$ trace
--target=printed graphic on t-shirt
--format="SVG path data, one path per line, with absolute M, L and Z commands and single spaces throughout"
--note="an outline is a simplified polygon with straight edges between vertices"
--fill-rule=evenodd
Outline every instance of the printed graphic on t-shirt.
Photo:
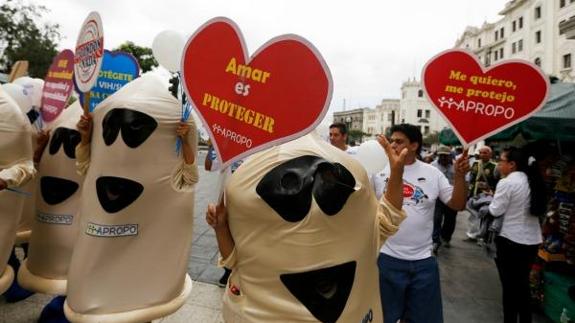
M 403 206 L 412 205 L 417 205 L 425 199 L 429 199 L 429 198 L 421 187 L 413 184 L 405 180 L 403 182 L 403 193 L 404 201 Z M 385 182 L 384 193 L 387 189 L 388 184 L 389 178 L 385 178 Z

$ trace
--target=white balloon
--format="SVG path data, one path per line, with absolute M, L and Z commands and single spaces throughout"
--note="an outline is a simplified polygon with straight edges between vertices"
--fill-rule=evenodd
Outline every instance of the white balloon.
M 374 140 L 370 140 L 361 144 L 357 149 L 357 154 L 352 157 L 359 161 L 366 170 L 369 175 L 375 174 L 379 172 L 385 168 L 389 162 L 385 150 L 381 146 L 378 141 Z
M 31 97 L 26 89 L 21 85 L 13 83 L 7 83 L 2 85 L 2 89 L 17 103 L 21 110 L 24 114 L 28 113 L 32 108 L 32 101 Z
M 13 81 L 13 83 L 23 86 L 26 90 L 32 101 L 31 102 L 34 107 L 40 107 L 44 82 L 42 79 L 25 76 L 26 77 L 21 77 Z
M 180 66 L 181 58 L 185 42 L 184 36 L 176 31 L 166 30 L 159 33 L 154 39 L 152 45 L 152 52 L 158 63 L 167 69 L 172 72 L 176 72 L 180 70 Z
M 38 108 L 41 107 L 43 89 L 44 85 L 44 81 L 43 80 L 38 78 L 34 78 L 32 83 L 33 85 L 32 100 L 33 106 Z

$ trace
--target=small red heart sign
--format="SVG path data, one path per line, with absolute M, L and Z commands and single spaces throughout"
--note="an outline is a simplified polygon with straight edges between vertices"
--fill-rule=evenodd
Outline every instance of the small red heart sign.
M 285 35 L 274 38 L 262 46 L 252 57 L 248 57 L 243 37 L 235 23 L 228 19 L 220 17 L 210 20 L 196 31 L 189 39 L 184 49 L 181 66 L 184 89 L 203 122 L 207 127 L 223 167 L 256 151 L 294 139 L 314 129 L 321 121 L 328 109 L 332 91 L 332 80 L 329 70 L 322 57 L 312 44 L 297 35 Z
M 540 71 L 538 67 L 528 62 L 520 60 L 509 60 L 484 68 L 472 53 L 462 50 L 456 49 L 443 52 L 431 59 L 423 69 L 423 85 L 427 96 L 439 112 L 448 122 L 458 137 L 464 145 L 470 145 L 499 132 L 527 118 L 536 112 L 545 104 L 549 90 L 549 83 L 547 77 Z

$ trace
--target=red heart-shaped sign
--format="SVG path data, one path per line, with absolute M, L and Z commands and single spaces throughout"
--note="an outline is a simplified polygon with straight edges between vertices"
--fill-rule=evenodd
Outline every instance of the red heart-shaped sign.
M 327 66 L 318 51 L 307 40 L 295 35 L 285 35 L 272 39 L 261 47 L 250 59 L 247 54 L 245 44 L 238 27 L 231 20 L 224 18 L 215 18 L 203 25 L 190 38 L 185 46 L 181 65 L 184 87 L 196 110 L 209 130 L 211 138 L 224 167 L 232 162 L 256 151 L 294 139 L 314 129 L 323 118 L 328 109 L 332 91 L 332 80 Z
M 527 118 L 533 114 L 545 104 L 549 90 L 549 82 L 543 73 L 534 65 L 528 62 L 520 60 L 509 60 L 484 68 L 472 53 L 462 50 L 456 49 L 443 52 L 431 59 L 423 69 L 423 85 L 428 98 L 449 123 L 463 144 L 470 145 L 499 132 Z

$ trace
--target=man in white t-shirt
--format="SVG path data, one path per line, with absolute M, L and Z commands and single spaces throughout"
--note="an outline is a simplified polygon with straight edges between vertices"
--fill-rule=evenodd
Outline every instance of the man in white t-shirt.
M 347 126 L 343 123 L 332 123 L 329 128 L 329 135 L 330 143 L 334 146 L 346 152 L 350 155 L 357 155 L 357 146 L 350 146 L 347 144 L 348 140 L 348 131 Z
M 407 147 L 408 151 L 403 178 L 404 182 L 403 191 L 404 197 L 403 208 L 408 216 L 400 226 L 399 231 L 388 239 L 382 248 L 378 262 L 380 273 L 380 287 L 385 323 L 396 323 L 399 319 L 412 323 L 430 323 L 443 322 L 441 295 L 438 266 L 436 260 L 432 255 L 432 236 L 435 205 L 437 198 L 453 210 L 464 210 L 467 193 L 465 175 L 469 169 L 467 150 L 454 164 L 453 187 L 443 173 L 434 167 L 417 160 L 422 144 L 422 135 L 418 126 L 406 124 L 392 126 L 390 143 L 397 152 Z M 388 167 L 375 176 L 374 187 L 378 196 L 384 193 L 390 172 Z

